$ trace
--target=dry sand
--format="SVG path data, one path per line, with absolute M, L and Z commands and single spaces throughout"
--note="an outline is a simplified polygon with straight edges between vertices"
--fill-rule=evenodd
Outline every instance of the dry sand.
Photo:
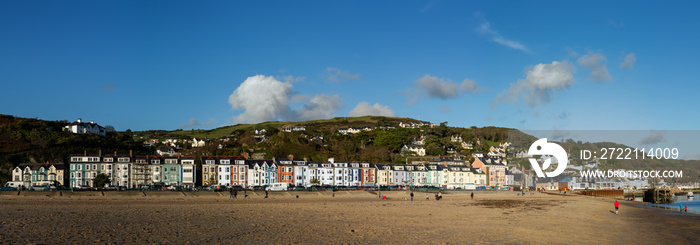
M 442 201 L 425 201 L 425 193 L 416 193 L 415 201 L 411 202 L 407 191 L 382 192 L 388 196 L 388 200 L 381 200 L 366 191 L 339 192 L 332 198 L 329 192 L 295 192 L 271 193 L 270 198 L 264 199 L 264 192 L 250 193 L 250 198 L 244 200 L 241 192 L 236 200 L 228 199 L 228 193 L 198 192 L 146 192 L 146 197 L 138 192 L 96 192 L 69 193 L 47 192 L 0 193 L 0 244 L 32 243 L 43 244 L 83 243 L 118 244 L 132 243 L 257 244 L 418 244 L 527 243 L 532 244 L 551 243 L 616 244 L 700 244 L 700 215 L 682 214 L 673 211 L 650 208 L 627 201 L 621 201 L 620 215 L 612 214 L 614 199 L 541 194 L 518 196 L 513 192 L 475 192 L 476 201 L 470 200 L 469 192 L 447 192 Z

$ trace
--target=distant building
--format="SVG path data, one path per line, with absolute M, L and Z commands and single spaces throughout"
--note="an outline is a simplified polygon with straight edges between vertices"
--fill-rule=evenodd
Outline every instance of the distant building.
M 107 133 L 105 127 L 103 127 L 97 124 L 92 121 L 88 123 L 84 122 L 82 122 L 81 118 L 78 118 L 78 120 L 65 126 L 63 131 L 66 131 L 77 134 L 85 134 L 89 133 L 96 134 L 103 136 Z
M 174 147 L 170 146 L 166 144 L 167 145 L 162 145 L 156 149 L 156 154 L 160 156 L 175 156 L 178 154 L 178 150 Z
M 401 152 L 414 152 L 419 156 L 425 156 L 426 154 L 426 149 L 425 145 L 405 145 L 401 148 Z
M 65 168 L 63 163 L 22 163 L 13 169 L 12 174 L 12 181 L 17 181 L 24 182 L 23 186 L 26 188 L 33 186 L 48 184 L 53 184 L 54 180 L 63 185 L 64 183 L 64 172 Z

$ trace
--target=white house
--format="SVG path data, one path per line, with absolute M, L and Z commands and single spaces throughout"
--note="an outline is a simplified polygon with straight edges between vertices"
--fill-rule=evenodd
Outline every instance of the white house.
M 193 138 L 192 147 L 194 148 L 198 147 L 202 147 L 206 145 L 205 139 L 203 139 Z
M 66 131 L 77 134 L 84 134 L 88 133 L 97 134 L 103 136 L 106 134 L 106 129 L 92 121 L 90 123 L 82 122 L 81 118 L 78 118 L 78 120 L 65 126 L 64 129 Z
M 405 145 L 401 148 L 401 152 L 414 152 L 419 156 L 426 156 L 425 145 Z

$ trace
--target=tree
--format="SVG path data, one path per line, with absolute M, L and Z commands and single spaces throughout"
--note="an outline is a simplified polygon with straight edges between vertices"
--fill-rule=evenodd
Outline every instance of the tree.
M 375 145 L 379 146 L 383 146 L 387 147 L 390 151 L 395 152 L 399 150 L 402 146 L 402 143 L 401 139 L 394 134 L 389 132 L 383 131 L 379 133 L 375 139 Z
M 105 131 L 108 132 L 114 132 L 116 131 L 114 127 L 115 126 L 110 125 L 106 125 L 105 127 Z
M 111 182 L 110 177 L 103 173 L 101 173 L 94 177 L 93 179 L 93 183 L 95 187 L 104 187 L 106 184 Z

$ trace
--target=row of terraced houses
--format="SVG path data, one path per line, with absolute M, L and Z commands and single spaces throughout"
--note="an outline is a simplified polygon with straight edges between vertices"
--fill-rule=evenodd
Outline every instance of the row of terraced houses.
M 347 162 L 335 161 L 331 158 L 326 161 L 309 161 L 302 159 L 271 159 L 255 160 L 242 157 L 216 156 L 201 156 L 202 170 L 197 172 L 194 157 L 178 156 L 140 156 L 109 154 L 105 155 L 82 155 L 70 155 L 68 187 L 94 186 L 93 179 L 99 174 L 107 174 L 112 182 L 107 185 L 116 187 L 137 188 L 144 186 L 159 185 L 193 187 L 199 178 L 201 185 L 238 186 L 248 187 L 265 186 L 275 183 L 287 183 L 291 186 L 329 185 L 338 186 L 388 186 L 392 185 L 431 186 L 454 188 L 475 188 L 481 186 L 503 186 L 509 184 L 506 164 L 496 159 L 488 158 L 476 158 L 473 163 L 466 162 L 452 165 L 435 163 L 413 164 L 408 165 L 378 164 L 367 162 Z

